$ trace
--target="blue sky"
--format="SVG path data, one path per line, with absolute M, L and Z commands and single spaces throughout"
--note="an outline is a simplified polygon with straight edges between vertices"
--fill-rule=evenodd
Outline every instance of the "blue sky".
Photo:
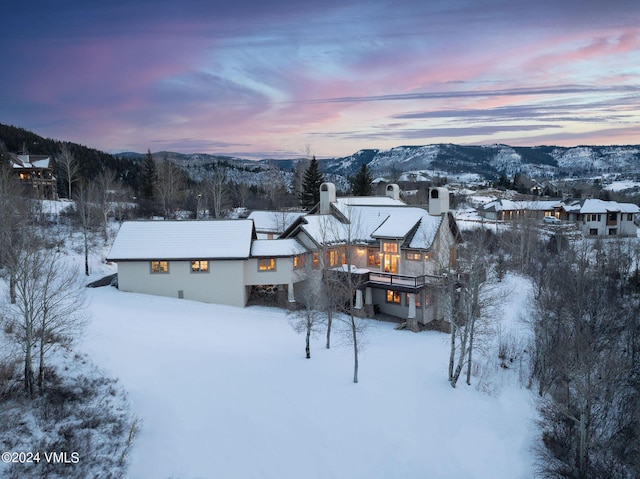
M 159 150 L 229 154 L 244 157 L 344 156 L 361 149 L 446 142 L 465 144 L 505 143 L 515 145 L 640 144 L 640 1 L 487 0 L 313 1 L 113 1 L 29 0 L 4 6 L 0 38 L 0 122 L 20 126 L 46 137 L 77 142 L 109 152 Z

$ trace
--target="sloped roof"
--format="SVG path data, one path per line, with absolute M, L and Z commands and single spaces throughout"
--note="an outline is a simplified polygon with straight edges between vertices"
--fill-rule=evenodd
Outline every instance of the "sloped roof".
M 296 255 L 305 253 L 308 251 L 298 241 L 292 238 L 287 239 L 267 240 L 254 240 L 251 249 L 251 257 L 283 257 Z
M 482 209 L 485 211 L 517 211 L 521 210 L 538 211 L 545 211 L 552 210 L 561 204 L 561 202 L 557 200 L 529 201 L 516 201 L 505 199 L 498 199 L 482 205 Z
M 277 233 L 281 233 L 300 217 L 307 213 L 303 212 L 292 212 L 286 211 L 282 212 L 276 211 L 252 211 L 249 215 L 247 219 L 253 220 L 257 232 Z
M 638 205 L 631 203 L 620 203 L 613 201 L 606 201 L 598 199 L 584 199 L 586 200 L 577 201 L 573 203 L 566 203 L 561 206 L 568 212 L 572 212 L 584 214 L 605 214 L 609 212 L 634 213 L 640 212 L 640 208 Z
M 249 220 L 225 220 L 223 221 L 133 221 L 123 223 L 107 258 L 114 261 L 159 259 L 166 260 L 189 259 L 227 259 L 246 258 L 250 256 L 252 240 L 255 236 L 253 222 Z

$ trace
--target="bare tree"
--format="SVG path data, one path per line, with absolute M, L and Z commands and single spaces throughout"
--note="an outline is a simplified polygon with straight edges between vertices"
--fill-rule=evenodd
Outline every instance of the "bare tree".
M 97 204 L 100 214 L 100 227 L 104 242 L 108 241 L 108 229 L 109 215 L 112 210 L 112 204 L 114 201 L 116 186 L 116 174 L 112 170 L 106 169 L 98 173 L 97 182 L 97 189 L 96 196 Z
M 324 327 L 325 321 L 325 316 L 322 310 L 323 296 L 322 285 L 318 283 L 317 279 L 312 273 L 312 266 L 305 262 L 305 276 L 307 278 L 298 291 L 298 304 L 302 307 L 289 313 L 289 323 L 296 333 L 305 333 L 305 348 L 306 358 L 311 358 L 310 341 L 311 337 L 319 334 Z
M 227 180 L 227 170 L 223 167 L 219 166 L 212 172 L 214 173 L 205 180 L 205 188 L 211 200 L 213 212 L 215 218 L 221 218 L 223 210 L 227 206 L 229 194 Z
M 16 256 L 15 270 L 16 274 L 16 302 L 8 306 L 6 316 L 8 323 L 5 327 L 10 336 L 22 349 L 24 370 L 23 379 L 24 391 L 31 396 L 35 394 L 34 353 L 37 354 L 38 368 L 37 384 L 41 392 L 44 386 L 44 374 L 46 363 L 46 353 L 55 344 L 68 345 L 77 335 L 83 323 L 84 292 L 75 275 L 63 262 L 61 254 L 36 247 L 25 247 Z
M 477 345 L 477 337 L 480 326 L 487 329 L 489 318 L 497 315 L 497 307 L 504 298 L 505 292 L 499 292 L 498 281 L 491 267 L 492 259 L 483 246 L 482 241 L 474 241 L 471 237 L 467 242 L 466 247 L 461 249 L 457 267 L 449 276 L 449 293 L 451 300 L 449 300 L 451 333 L 449 367 L 449 383 L 455 388 L 462 372 L 466 365 L 466 383 L 470 385 L 474 349 Z
M 155 183 L 154 188 L 156 193 L 156 197 L 162 206 L 165 218 L 170 218 L 173 214 L 178 203 L 182 198 L 184 194 L 184 175 L 181 169 L 172 162 L 166 159 L 157 164 Z
M 67 143 L 61 143 L 60 146 L 59 151 L 56 157 L 56 161 L 60 168 L 65 178 L 67 185 L 68 194 L 67 198 L 72 199 L 72 184 L 78 180 L 79 164 L 74 155 L 71 151 Z
M 93 238 L 93 234 L 100 222 L 100 212 L 97 206 L 97 196 L 95 186 L 91 183 L 89 184 L 81 183 L 80 187 L 76 193 L 75 197 L 75 201 L 77 216 L 83 237 L 84 253 L 85 275 L 89 277 L 89 252 Z
M 8 165 L 2 164 L 0 167 L 0 267 L 5 267 L 9 274 L 9 281 L 11 302 L 15 303 L 15 272 L 13 268 L 16 264 L 15 259 L 15 254 L 19 250 L 20 246 L 26 239 L 24 232 L 25 207 L 26 203 L 20 197 L 21 188 L 16 177 L 13 173 Z

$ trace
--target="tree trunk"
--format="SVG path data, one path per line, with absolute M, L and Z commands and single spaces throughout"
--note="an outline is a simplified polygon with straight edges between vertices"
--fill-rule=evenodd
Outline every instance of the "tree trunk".
M 89 277 L 89 272 L 88 251 L 88 237 L 86 229 L 85 228 L 84 235 L 84 249 L 85 269 L 85 275 Z
M 44 337 L 41 337 L 39 343 L 39 356 L 38 377 L 37 382 L 39 393 L 42 394 L 44 389 L 44 350 L 45 348 Z M 44 327 L 41 334 L 44 335 Z
M 472 364 L 472 356 L 474 336 L 475 320 L 473 317 L 470 322 L 469 346 L 468 351 L 467 365 L 466 384 L 470 385 L 471 372 Z
M 332 329 L 332 311 L 330 307 L 329 307 L 327 311 L 327 324 L 326 345 L 326 349 L 330 349 L 331 327 Z
M 305 350 L 307 359 L 311 358 L 310 351 L 310 343 L 311 329 L 311 325 L 308 321 L 307 323 L 306 334 L 306 346 Z
M 353 341 L 354 353 L 354 377 L 353 382 L 358 384 L 358 352 L 357 331 L 355 322 L 355 318 L 351 316 L 352 337 Z
M 32 365 L 31 339 L 29 334 L 28 339 L 25 343 L 26 348 L 25 349 L 24 376 L 24 391 L 31 397 L 33 397 L 34 391 L 34 377 Z

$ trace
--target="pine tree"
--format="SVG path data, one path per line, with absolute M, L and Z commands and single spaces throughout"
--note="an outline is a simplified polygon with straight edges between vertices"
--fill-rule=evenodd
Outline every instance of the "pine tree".
M 373 190 L 372 179 L 366 164 L 362 164 L 361 168 L 355 177 L 351 180 L 352 194 L 355 196 L 370 196 Z
M 154 196 L 154 186 L 156 182 L 157 176 L 156 166 L 152 154 L 149 149 L 143 160 L 142 168 L 142 172 L 140 184 L 140 197 L 151 200 Z
M 305 209 L 310 209 L 320 202 L 320 185 L 324 182 L 324 178 L 319 169 L 318 163 L 314 155 L 304 175 L 303 188 L 300 197 L 300 205 Z

